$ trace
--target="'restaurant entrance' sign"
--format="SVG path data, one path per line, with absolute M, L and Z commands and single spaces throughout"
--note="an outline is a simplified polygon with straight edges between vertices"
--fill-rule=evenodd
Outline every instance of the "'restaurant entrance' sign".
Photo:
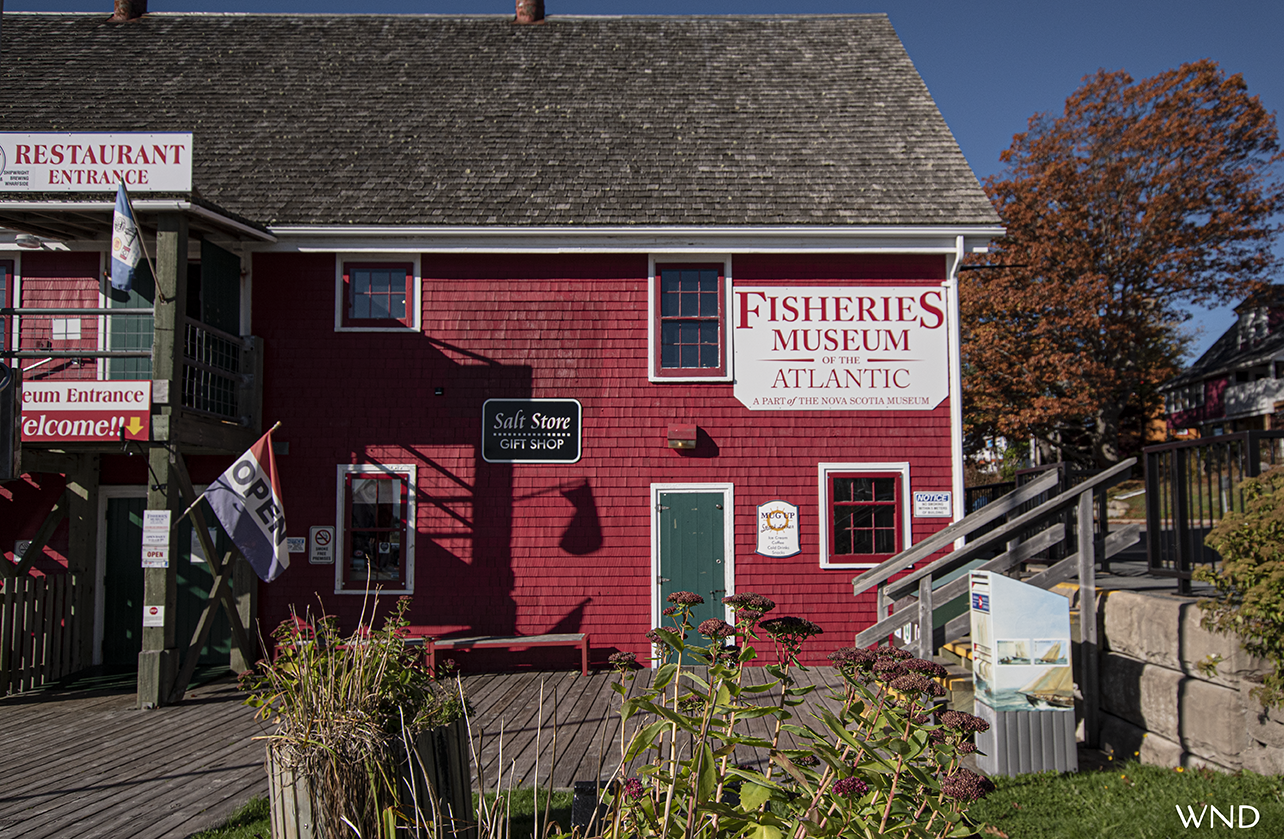
M 191 192 L 192 133 L 163 133 L 76 134 L 60 133 L 0 133 L 0 192 L 115 192 L 122 182 L 130 192 Z
M 483 406 L 482 437 L 482 453 L 484 461 L 495 463 L 574 463 L 581 457 L 582 407 L 575 399 L 488 399 Z
M 736 398 L 747 407 L 756 410 L 932 410 L 949 395 L 949 344 L 945 292 L 940 287 L 736 287 L 734 340 Z
M 26 382 L 22 385 L 21 404 L 21 430 L 23 442 L 116 441 L 123 439 L 150 440 L 151 380 L 133 381 Z

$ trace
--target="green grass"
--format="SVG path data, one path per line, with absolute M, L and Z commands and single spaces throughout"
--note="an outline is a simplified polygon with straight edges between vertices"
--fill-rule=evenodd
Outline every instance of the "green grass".
M 1106 770 L 1063 774 L 1045 773 L 993 779 L 999 789 L 972 807 L 968 814 L 979 827 L 978 836 L 1020 839 L 1162 839 L 1200 833 L 1193 822 L 1185 827 L 1176 809 L 1202 817 L 1202 830 L 1208 830 L 1214 817 L 1208 806 L 1233 819 L 1237 831 L 1240 826 L 1240 805 L 1252 806 L 1261 814 L 1251 836 L 1284 837 L 1284 777 L 1259 775 L 1247 772 L 1229 774 L 1204 770 L 1167 768 L 1127 763 Z M 1243 810 L 1244 824 L 1251 824 L 1254 817 L 1251 810 Z M 1213 830 L 1224 829 L 1226 825 L 1218 819 Z
M 271 835 L 269 811 L 269 801 L 265 798 L 254 798 L 234 813 L 222 826 L 196 834 L 190 839 L 257 839 L 268 839 Z
M 562 832 L 569 833 L 571 828 L 571 817 L 573 792 L 566 790 L 555 790 L 551 792 L 551 804 L 549 800 L 551 791 L 540 788 L 537 805 L 535 791 L 526 787 L 510 793 L 511 798 L 507 805 L 510 813 L 509 839 L 532 839 L 536 810 L 537 806 L 542 832 L 542 828 L 545 823 L 545 807 L 548 807 L 547 819 L 558 824 Z M 485 796 L 488 802 L 494 801 L 495 793 L 489 793 Z

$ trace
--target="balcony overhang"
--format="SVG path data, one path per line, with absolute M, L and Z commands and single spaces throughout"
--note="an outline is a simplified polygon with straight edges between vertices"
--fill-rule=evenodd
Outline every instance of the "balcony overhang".
M 113 198 L 88 200 L 22 200 L 18 199 L 0 200 L 0 227 L 19 233 L 25 233 L 54 241 L 105 241 L 109 239 L 115 203 Z M 239 241 L 274 243 L 278 238 L 265 228 L 206 202 L 187 198 L 136 198 L 130 200 L 141 226 L 150 227 L 156 216 L 165 213 L 180 213 L 187 216 L 189 229 L 199 233 L 220 235 Z

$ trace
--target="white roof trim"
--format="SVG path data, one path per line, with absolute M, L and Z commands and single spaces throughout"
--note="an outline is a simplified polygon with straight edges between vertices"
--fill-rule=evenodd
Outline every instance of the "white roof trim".
M 751 253 L 792 252 L 832 252 L 956 254 L 959 236 L 965 239 L 968 247 L 982 246 L 1005 232 L 1000 226 L 756 227 L 523 227 L 278 225 L 269 227 L 280 243 L 269 249 L 305 252 L 328 252 L 339 248 L 347 252 L 375 251 L 386 252 L 539 252 L 552 253 L 591 252 L 682 253 L 694 251 Z

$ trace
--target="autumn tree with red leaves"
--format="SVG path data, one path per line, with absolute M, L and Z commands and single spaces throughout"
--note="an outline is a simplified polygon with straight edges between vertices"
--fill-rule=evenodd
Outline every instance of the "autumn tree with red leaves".
M 1214 61 L 1202 60 L 1136 83 L 1126 72 L 1097 72 L 1068 98 L 1063 115 L 1036 114 L 1001 157 L 1007 169 L 984 185 L 1007 230 L 987 254 L 970 258 L 961 280 L 966 425 L 972 435 L 999 435 L 1018 440 L 1031 436 L 1061 450 L 1067 460 L 1106 466 L 1137 445 L 1143 425 L 1161 404 L 1155 388 L 1179 368 L 1189 307 L 1236 302 L 1269 280 L 1277 261 L 1271 250 L 1284 197 L 1276 166 L 1281 157 L 1274 116 L 1249 94 L 1241 75 L 1226 76 Z

